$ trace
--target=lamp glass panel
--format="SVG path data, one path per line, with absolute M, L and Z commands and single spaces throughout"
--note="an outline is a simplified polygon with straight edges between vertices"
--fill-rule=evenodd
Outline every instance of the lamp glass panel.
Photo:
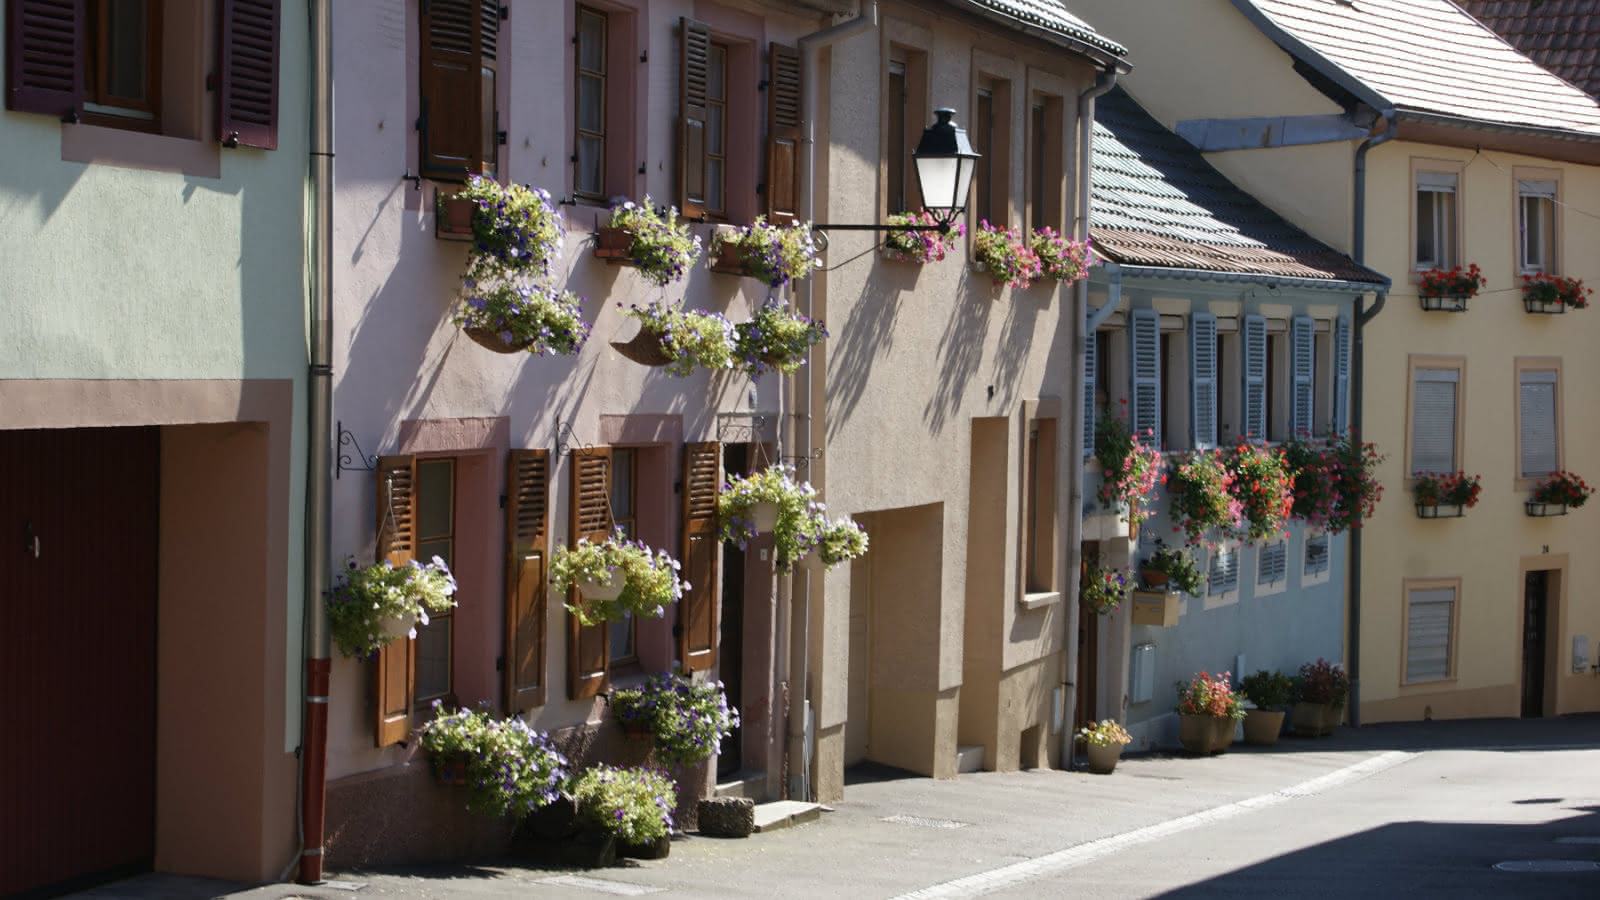
M 936 157 L 923 156 L 914 158 L 918 180 L 925 208 L 931 209 L 947 209 L 954 205 L 960 165 L 960 159 L 953 157 Z M 970 182 L 970 167 L 967 176 Z

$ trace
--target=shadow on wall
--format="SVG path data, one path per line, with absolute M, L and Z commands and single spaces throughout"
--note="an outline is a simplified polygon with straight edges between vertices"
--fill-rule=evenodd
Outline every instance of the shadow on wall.
M 959 279 L 960 286 L 952 303 L 949 319 L 935 351 L 939 366 L 937 385 L 925 406 L 923 416 L 930 434 L 936 435 L 942 433 L 953 415 L 959 410 L 971 380 L 981 361 L 995 302 L 1001 289 L 993 288 L 985 275 L 963 272 Z
M 895 327 L 904 294 L 915 291 L 924 267 L 920 265 L 869 261 L 875 268 L 866 282 L 865 290 L 851 307 L 844 323 L 830 327 L 828 359 L 828 386 L 827 437 L 831 441 L 848 421 L 865 394 L 875 361 L 885 357 L 893 348 Z

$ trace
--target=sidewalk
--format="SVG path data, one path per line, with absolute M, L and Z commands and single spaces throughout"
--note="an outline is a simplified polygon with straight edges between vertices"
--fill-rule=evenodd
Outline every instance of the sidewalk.
M 340 886 L 269 885 L 224 895 L 243 900 L 344 900 L 372 896 L 414 898 L 543 896 L 555 897 L 638 896 L 679 897 L 816 896 L 889 897 L 928 888 L 1243 801 L 1283 800 L 1274 794 L 1365 763 L 1351 778 L 1374 765 L 1404 765 L 1404 757 L 1384 755 L 1389 751 L 1416 753 L 1432 750 L 1600 746 L 1600 714 L 1537 720 L 1481 720 L 1393 724 L 1341 729 L 1332 737 L 1315 739 L 1284 738 L 1275 748 L 1234 747 L 1221 757 L 1189 758 L 1158 753 L 1126 758 L 1111 777 L 1053 770 L 968 774 L 951 781 L 936 781 L 881 767 L 853 770 L 843 803 L 816 823 L 735 841 L 689 836 L 675 841 L 669 859 L 589 871 L 536 868 L 501 859 L 474 865 L 416 867 L 329 874 Z M 147 881 L 126 882 L 78 897 L 211 897 L 226 887 L 215 883 L 185 884 L 168 876 L 147 876 Z

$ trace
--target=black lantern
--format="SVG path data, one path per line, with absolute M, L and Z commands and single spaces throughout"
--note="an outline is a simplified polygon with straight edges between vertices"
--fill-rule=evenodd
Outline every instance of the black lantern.
M 947 229 L 965 209 L 976 162 L 980 156 L 972 147 L 965 131 L 951 120 L 956 110 L 949 108 L 936 109 L 937 121 L 925 130 L 913 154 L 917 177 L 925 209 L 932 214 L 942 228 Z

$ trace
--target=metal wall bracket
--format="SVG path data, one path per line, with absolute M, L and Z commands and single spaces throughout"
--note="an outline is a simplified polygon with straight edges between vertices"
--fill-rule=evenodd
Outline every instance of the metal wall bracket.
M 365 454 L 351 431 L 344 429 L 341 420 L 337 424 L 338 445 L 341 449 L 336 461 L 336 480 L 344 470 L 358 471 L 376 471 L 378 459 L 376 454 Z M 354 448 L 354 456 L 342 448 Z
M 575 451 L 592 449 L 592 445 L 579 441 L 572 426 L 571 419 L 563 420 L 557 416 L 554 431 L 554 456 L 559 457 L 572 455 Z

